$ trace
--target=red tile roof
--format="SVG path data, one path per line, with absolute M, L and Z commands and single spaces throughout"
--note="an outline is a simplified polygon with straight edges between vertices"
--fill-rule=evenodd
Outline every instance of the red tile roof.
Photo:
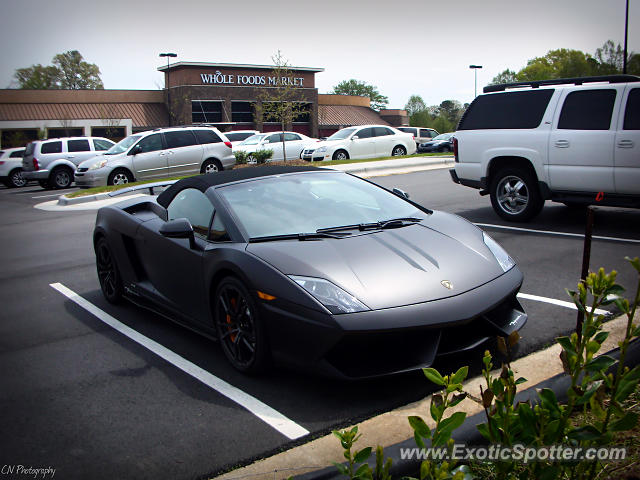
M 319 127 L 328 126 L 336 126 L 359 125 L 374 124 L 389 125 L 387 121 L 382 120 L 378 113 L 370 108 L 366 107 L 341 105 L 318 105 Z

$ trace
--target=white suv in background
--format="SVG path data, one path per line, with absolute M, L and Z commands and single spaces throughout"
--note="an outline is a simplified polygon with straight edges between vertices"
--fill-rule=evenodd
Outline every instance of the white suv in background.
M 166 178 L 201 173 L 211 173 L 234 167 L 235 158 L 232 154 L 232 145 L 222 133 L 213 127 L 171 127 L 142 132 L 131 135 L 116 144 L 101 156 L 95 157 L 80 164 L 75 174 L 75 184 L 81 187 L 121 184 L 142 180 Z
M 628 75 L 549 80 L 488 86 L 471 104 L 460 121 L 454 140 L 455 168 L 450 172 L 454 182 L 479 189 L 481 195 L 490 194 L 493 208 L 502 218 L 512 221 L 527 221 L 539 213 L 546 199 L 571 205 L 599 204 L 609 206 L 640 207 L 640 77 Z
M 381 125 L 364 125 L 344 128 L 335 133 L 323 141 L 306 146 L 302 153 L 302 159 L 312 161 L 355 159 L 359 159 L 412 154 L 416 152 L 416 145 L 412 134 L 402 132 L 392 127 Z
M 24 147 L 20 148 L 12 148 L 0 150 L 0 181 L 5 184 L 8 188 L 21 187 L 27 184 L 27 182 L 22 175 L 22 161 L 25 149 Z
M 73 181 L 74 172 L 79 164 L 85 160 L 109 149 L 114 145 L 113 141 L 100 137 L 66 137 L 34 141 L 27 144 L 22 163 L 23 175 L 26 180 L 37 180 L 42 188 L 68 188 Z

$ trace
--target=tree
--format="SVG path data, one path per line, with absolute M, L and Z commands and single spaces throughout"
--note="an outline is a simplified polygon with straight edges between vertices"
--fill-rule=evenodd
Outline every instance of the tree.
M 52 61 L 53 65 L 45 66 L 38 64 L 29 67 L 17 69 L 14 75 L 21 89 L 104 89 L 100 74 L 100 69 L 95 65 L 84 61 L 82 56 L 76 49 L 55 55 Z
M 370 98 L 371 108 L 378 111 L 388 105 L 388 97 L 380 94 L 375 86 L 366 84 L 365 82 L 353 79 L 343 81 L 333 88 L 332 94 L 363 96 Z
M 255 116 L 260 120 L 264 119 L 279 122 L 283 131 L 295 121 L 300 116 L 308 113 L 308 102 L 305 100 L 300 88 L 296 87 L 295 77 L 288 62 L 281 54 L 280 49 L 272 58 L 274 66 L 272 70 L 272 76 L 275 77 L 276 87 L 261 89 L 259 96 L 260 103 L 256 107 Z M 286 142 L 282 134 L 282 142 L 284 161 L 287 162 L 286 151 Z
M 16 70 L 14 77 L 18 82 L 21 89 L 55 89 L 59 88 L 59 70 L 53 66 L 43 66 L 40 64 L 36 64 L 29 67 L 21 68 Z
M 516 76 L 516 72 L 509 69 L 507 69 L 497 75 L 491 80 L 490 85 L 502 84 L 507 83 L 513 83 L 518 81 Z
M 406 105 L 405 104 L 405 109 L 410 117 L 415 114 L 419 112 L 426 111 L 427 107 L 423 99 L 418 95 L 411 95 Z

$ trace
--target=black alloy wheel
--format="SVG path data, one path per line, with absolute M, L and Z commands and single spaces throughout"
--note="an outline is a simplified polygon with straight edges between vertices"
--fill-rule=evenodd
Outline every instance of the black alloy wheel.
M 216 291 L 215 302 L 215 319 L 218 338 L 225 355 L 232 365 L 238 370 L 245 373 L 257 373 L 264 370 L 268 356 L 268 350 L 260 321 L 256 304 L 243 284 L 237 279 L 233 277 L 226 277 L 219 285 Z
M 96 263 L 98 278 L 104 297 L 111 303 L 117 303 L 121 300 L 123 291 L 122 282 L 112 253 L 105 238 L 100 238 L 96 245 Z

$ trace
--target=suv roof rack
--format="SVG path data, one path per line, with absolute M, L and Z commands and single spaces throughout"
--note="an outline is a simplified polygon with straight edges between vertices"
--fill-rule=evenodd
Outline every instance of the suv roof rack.
M 636 82 L 640 81 L 640 77 L 632 75 L 608 75 L 606 76 L 602 76 L 580 77 L 530 81 L 519 82 L 493 85 L 490 85 L 483 88 L 484 93 L 503 91 L 509 88 L 526 87 L 537 88 L 541 86 L 558 85 L 570 84 L 577 85 L 581 85 L 585 83 L 593 83 L 597 82 L 608 83 L 615 83 Z

